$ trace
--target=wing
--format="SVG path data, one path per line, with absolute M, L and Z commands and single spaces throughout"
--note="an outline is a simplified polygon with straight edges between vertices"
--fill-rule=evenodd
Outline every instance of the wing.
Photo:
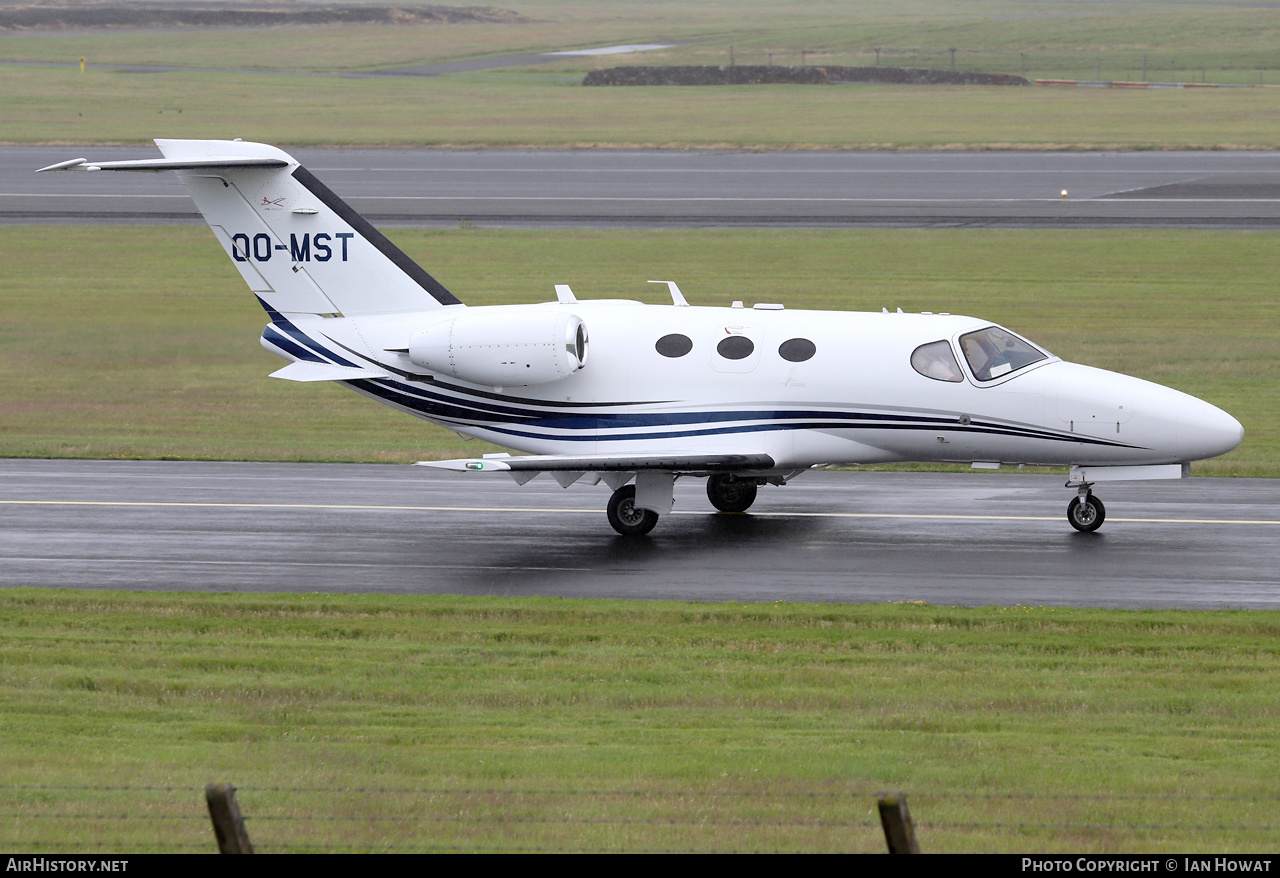
M 631 474 L 643 471 L 660 471 L 694 476 L 728 472 L 769 472 L 776 466 L 773 458 L 765 454 L 722 453 L 717 454 L 672 452 L 664 454 L 613 455 L 609 454 L 509 456 L 505 454 L 489 455 L 477 458 L 436 461 L 421 461 L 415 465 L 458 471 L 487 472 L 508 472 L 520 485 L 545 472 L 551 472 L 561 484 L 567 486 L 588 473 L 609 474 Z M 612 483 L 613 479 L 606 477 L 605 481 Z

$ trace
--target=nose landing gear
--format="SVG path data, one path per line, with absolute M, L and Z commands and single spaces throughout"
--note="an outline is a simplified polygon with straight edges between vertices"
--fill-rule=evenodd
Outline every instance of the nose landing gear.
M 1104 523 L 1106 511 L 1102 501 L 1091 493 L 1091 483 L 1085 483 L 1078 486 L 1078 494 L 1068 505 L 1067 518 L 1072 527 L 1078 531 L 1087 533 L 1095 531 Z

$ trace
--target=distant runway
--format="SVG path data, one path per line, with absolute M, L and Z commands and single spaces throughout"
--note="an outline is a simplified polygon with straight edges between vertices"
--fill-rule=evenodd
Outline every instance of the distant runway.
M 1280 155 L 1267 152 L 1005 153 L 750 152 L 716 151 L 296 149 L 291 152 L 374 223 L 392 226 L 450 226 L 465 222 L 495 226 L 702 227 L 1129 227 L 1280 228 Z M 198 221 L 193 205 L 173 174 L 32 174 L 35 169 L 70 158 L 116 160 L 159 156 L 153 148 L 0 147 L 0 223 L 142 223 Z
M 524 595 L 672 600 L 840 602 L 923 601 L 940 605 L 1049 605 L 1280 609 L 1280 479 L 1214 479 L 1108 484 L 1099 489 L 1109 520 L 1097 534 L 1078 534 L 1063 518 L 1070 495 L 1059 478 L 1034 475 L 813 472 L 782 488 L 767 488 L 746 515 L 712 514 L 700 480 L 678 482 L 676 510 L 647 538 L 629 540 L 613 534 L 604 517 L 607 489 L 578 486 L 565 491 L 545 478 L 520 488 L 504 477 L 470 477 L 403 466 L 299 464 L 1 460 L 0 465 L 0 587 L 110 588 L 165 591 Z

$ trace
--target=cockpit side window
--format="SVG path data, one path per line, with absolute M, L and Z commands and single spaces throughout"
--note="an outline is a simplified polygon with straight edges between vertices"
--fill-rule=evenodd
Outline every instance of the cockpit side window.
M 960 337 L 961 349 L 975 377 L 980 381 L 990 381 L 1047 358 L 1047 354 L 1036 348 L 1028 342 L 999 327 L 992 326 L 977 331 L 968 333 Z
M 920 374 L 932 379 L 949 382 L 961 382 L 964 377 L 948 341 L 941 340 L 919 346 L 913 351 L 910 361 L 913 368 Z

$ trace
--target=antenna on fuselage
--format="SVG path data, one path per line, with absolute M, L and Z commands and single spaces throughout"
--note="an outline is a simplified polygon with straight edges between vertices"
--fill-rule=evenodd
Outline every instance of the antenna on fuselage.
M 673 301 L 673 305 L 679 307 L 689 307 L 689 304 L 681 292 L 676 283 L 672 281 L 650 280 L 649 283 L 663 284 L 667 285 Z

